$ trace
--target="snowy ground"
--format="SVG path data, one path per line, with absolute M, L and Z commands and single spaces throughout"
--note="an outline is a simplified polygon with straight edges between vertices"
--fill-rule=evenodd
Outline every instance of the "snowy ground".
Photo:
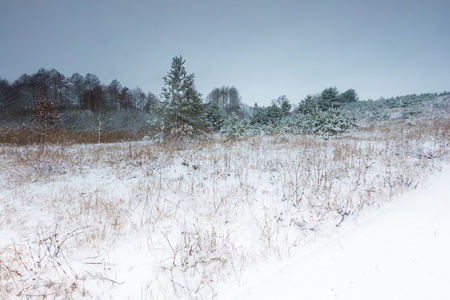
M 384 293 L 395 298 L 396 293 L 414 292 L 420 298 L 419 287 L 434 284 L 438 285 L 437 296 L 443 295 L 442 281 L 429 279 L 438 276 L 448 279 L 448 262 L 441 254 L 448 252 L 448 209 L 442 196 L 448 194 L 437 188 L 449 175 L 448 168 L 424 190 L 416 191 L 434 174 L 438 173 L 449 160 L 450 134 L 449 117 L 439 116 L 417 120 L 412 127 L 403 120 L 393 120 L 357 130 L 337 139 L 325 139 L 315 136 L 255 136 L 228 143 L 216 139 L 186 146 L 182 151 L 143 142 L 95 145 L 41 146 L 15 147 L 0 144 L 0 298 L 103 299 L 228 299 L 234 296 L 261 298 L 260 291 L 271 299 L 293 298 L 359 297 L 361 290 L 367 292 L 362 298 Z M 416 277 L 416 270 L 422 270 L 424 278 Z M 421 195 L 434 195 L 428 199 L 416 199 Z
M 219 299 L 400 299 L 450 299 L 450 291 L 448 285 L 450 274 L 450 169 L 448 165 L 442 173 L 436 175 L 420 189 L 407 195 L 382 209 L 362 217 L 354 223 L 349 223 L 341 232 L 326 239 L 316 241 L 316 244 L 299 257 L 285 262 L 281 266 L 277 265 L 262 267 L 256 279 L 250 275 L 247 284 L 241 287 L 230 285 L 221 287 L 222 295 Z

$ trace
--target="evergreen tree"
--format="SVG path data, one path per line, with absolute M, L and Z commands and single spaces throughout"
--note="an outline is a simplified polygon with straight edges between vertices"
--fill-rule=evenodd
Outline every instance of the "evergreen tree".
M 266 112 L 269 122 L 269 123 L 273 124 L 277 124 L 283 117 L 283 112 L 282 108 L 281 108 L 275 104 L 270 105 L 272 106 L 267 107 Z
M 312 114 L 319 109 L 317 96 L 316 98 L 310 95 L 308 95 L 305 99 L 301 101 L 298 107 L 295 112 L 297 113 L 308 114 Z
M 287 101 L 283 101 L 280 108 L 281 108 L 282 111 L 284 116 L 288 116 L 291 110 L 292 106 L 288 100 Z
M 184 124 L 188 124 L 195 127 L 199 125 L 201 112 L 202 112 L 201 94 L 196 91 L 194 85 L 195 74 L 190 74 L 188 75 L 184 66 L 185 62 L 181 56 L 173 58 L 171 68 L 167 75 L 163 77 L 165 87 L 163 87 L 161 96 L 163 99 L 164 114 L 166 125 L 177 128 Z
M 236 113 L 233 112 L 230 117 L 226 120 L 221 130 L 222 135 L 228 140 L 231 141 L 237 140 L 240 137 L 244 136 L 247 127 L 247 123 L 239 118 Z
M 259 107 L 255 105 L 253 114 L 250 123 L 252 125 L 257 125 L 257 126 L 261 125 L 274 127 L 278 126 L 282 119 L 289 116 L 291 108 L 291 105 L 289 101 L 286 96 L 281 96 L 277 99 L 272 101 L 272 105 L 267 107 Z
M 358 96 L 355 90 L 354 89 L 350 89 L 340 94 L 339 95 L 339 102 L 342 104 L 352 103 L 358 101 Z
M 194 84 L 195 74 L 188 74 L 184 66 L 185 62 L 181 56 L 173 58 L 170 71 L 163 78 L 165 86 L 162 89 L 161 97 L 163 100 L 160 106 L 156 109 L 158 133 L 158 140 L 172 140 L 176 142 L 182 141 L 184 137 L 194 134 L 203 126 L 202 121 L 202 114 L 203 110 L 201 94 L 196 91 Z
M 204 110 L 203 116 L 204 120 L 207 125 L 211 130 L 218 131 L 221 129 L 227 118 L 226 114 L 223 109 L 219 104 L 214 102 L 215 103 L 212 103 L 208 104 Z
M 283 95 L 272 101 L 272 105 L 273 104 L 280 108 L 283 116 L 288 116 L 291 110 L 292 106 L 290 103 L 289 99 L 284 95 Z
M 321 111 L 326 111 L 331 108 L 339 106 L 337 104 L 339 101 L 338 97 L 339 93 L 336 87 L 330 87 L 322 91 L 318 104 Z

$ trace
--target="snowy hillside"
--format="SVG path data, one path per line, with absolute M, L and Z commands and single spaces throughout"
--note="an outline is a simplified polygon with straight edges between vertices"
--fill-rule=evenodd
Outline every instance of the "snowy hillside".
M 297 297 L 296 292 L 322 299 L 335 294 L 343 299 L 356 298 L 361 290 L 373 291 L 372 280 L 379 280 L 379 274 L 389 274 L 377 284 L 384 286 L 379 293 L 400 292 L 399 297 L 411 295 L 393 288 L 425 281 L 430 287 L 441 282 L 427 279 L 449 275 L 446 270 L 433 271 L 449 263 L 441 260 L 442 250 L 448 251 L 448 205 L 442 197 L 446 192 L 440 188 L 449 176 L 448 168 L 429 185 L 429 201 L 425 201 L 426 189 L 399 200 L 401 196 L 423 186 L 432 174 L 437 174 L 449 159 L 450 121 L 445 115 L 418 119 L 412 124 L 396 119 L 353 130 L 341 137 L 328 139 L 310 135 L 257 135 L 226 143 L 218 138 L 189 145 L 181 151 L 141 142 L 113 144 L 23 147 L 0 145 L 0 298 L 8 299 L 36 297 L 54 299 L 221 299 L 241 295 L 261 299 L 259 291 L 268 296 L 275 292 L 269 282 L 280 288 L 286 286 L 275 298 Z M 424 277 L 414 277 L 417 270 L 422 270 Z
M 435 175 L 424 187 L 381 209 L 367 214 L 357 220 L 348 223 L 342 230 L 326 238 L 318 239 L 317 243 L 305 250 L 303 254 L 280 264 L 262 265 L 246 273 L 247 285 L 225 284 L 220 290 L 221 299 L 449 299 L 448 281 L 450 277 L 450 205 L 450 169 L 448 165 L 442 173 Z

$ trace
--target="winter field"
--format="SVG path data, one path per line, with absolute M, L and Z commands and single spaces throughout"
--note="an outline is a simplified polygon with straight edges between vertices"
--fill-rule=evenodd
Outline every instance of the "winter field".
M 357 220 L 344 224 L 339 232 L 311 245 L 301 255 L 280 264 L 274 264 L 253 268 L 253 274 L 246 285 L 224 286 L 222 299 L 392 299 L 449 299 L 448 282 L 450 275 L 450 260 L 448 256 L 450 252 L 450 186 L 450 169 L 448 165 L 441 173 L 433 176 L 423 187 L 399 200 L 387 204 L 381 209 L 366 213 Z
M 354 129 L 342 136 L 328 139 L 311 135 L 256 135 L 228 143 L 217 137 L 188 145 L 182 150 L 141 142 L 90 145 L 0 146 L 0 299 L 200 299 L 264 299 L 286 298 L 327 299 L 339 296 L 343 299 L 367 299 L 377 293 L 361 296 L 359 292 L 368 290 L 371 281 L 383 281 L 373 268 L 391 275 L 392 282 L 413 290 L 421 283 L 429 283 L 429 287 L 446 293 L 430 294 L 433 299 L 450 297 L 448 290 L 431 282 L 411 282 L 409 276 L 396 276 L 395 259 L 418 259 L 419 269 L 431 273 L 445 265 L 447 270 L 438 270 L 438 274 L 448 278 L 449 260 L 439 249 L 450 244 L 448 228 L 434 227 L 420 221 L 440 220 L 448 225 L 448 206 L 443 199 L 450 177 L 448 163 L 450 156 L 450 115 L 444 114 L 419 118 L 412 124 L 402 119 L 393 119 Z M 382 299 L 400 299 L 409 294 L 391 294 L 380 282 Z M 432 252 L 448 261 L 419 260 L 422 253 L 427 259 Z M 353 288 L 347 279 L 352 276 L 359 279 Z M 413 207 L 415 213 L 405 217 L 403 211 Z M 410 248 L 423 250 L 415 257 Z M 433 236 L 440 237 L 438 244 L 434 243 Z M 422 206 L 424 214 L 416 214 Z M 285 287 L 274 295 L 277 287 Z

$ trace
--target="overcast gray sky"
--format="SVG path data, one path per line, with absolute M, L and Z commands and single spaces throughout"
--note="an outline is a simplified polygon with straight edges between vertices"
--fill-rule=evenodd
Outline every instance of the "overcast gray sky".
M 245 103 L 267 105 L 280 95 L 285 95 L 295 104 L 307 95 L 321 92 L 325 88 L 335 86 L 342 92 L 353 87 L 362 100 L 416 93 L 450 91 L 450 0 L 308 0 L 282 0 L 274 1 L 252 0 L 61 0 L 0 0 L 0 77 L 12 81 L 24 73 L 33 74 L 40 68 L 55 69 L 68 76 L 75 72 L 82 74 L 94 73 L 105 85 L 116 79 L 129 88 L 140 87 L 146 92 L 150 91 L 159 95 L 163 82 L 162 77 L 168 72 L 173 56 L 183 55 L 188 73 L 195 73 L 197 89 L 205 96 L 215 87 L 234 86 L 238 89 Z

